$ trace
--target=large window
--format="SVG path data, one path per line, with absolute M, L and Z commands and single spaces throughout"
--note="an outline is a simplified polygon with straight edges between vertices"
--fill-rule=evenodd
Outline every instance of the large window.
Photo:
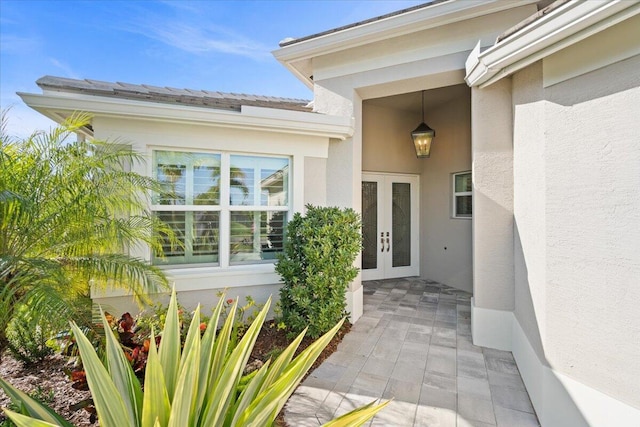
M 453 218 L 466 218 L 468 219 L 472 217 L 472 177 L 471 172 L 464 172 L 460 173 L 455 173 L 452 175 L 453 181 L 453 210 L 452 214 Z
M 181 243 L 177 245 L 167 241 L 163 244 L 164 258 L 153 257 L 156 264 L 204 264 L 224 267 L 233 265 L 271 262 L 282 249 L 289 207 L 289 168 L 290 162 L 288 158 L 245 155 L 154 151 L 154 174 L 165 186 L 166 191 L 153 195 L 152 208 L 156 215 L 172 228 Z

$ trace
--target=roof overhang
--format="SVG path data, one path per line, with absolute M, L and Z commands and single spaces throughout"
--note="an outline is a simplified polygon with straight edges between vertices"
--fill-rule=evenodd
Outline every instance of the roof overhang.
M 260 131 L 287 133 L 325 137 L 343 140 L 353 135 L 353 123 L 352 118 L 314 113 L 250 106 L 242 106 L 240 112 L 188 106 L 182 106 L 107 97 L 59 92 L 41 94 L 17 93 L 29 107 L 59 123 L 76 111 L 87 112 L 97 116 L 192 124 Z M 86 135 L 92 136 L 90 130 L 85 130 Z
M 445 2 L 437 3 L 386 18 L 332 32 L 324 33 L 318 36 L 304 39 L 299 42 L 294 42 L 272 52 L 275 58 L 291 71 L 296 77 L 309 87 L 313 88 L 313 78 L 312 59 L 319 56 L 329 54 L 391 38 L 405 35 L 462 21 L 530 4 L 537 3 L 538 0 L 451 0 Z
M 544 15 L 482 52 L 478 43 L 466 61 L 466 81 L 469 86 L 485 87 L 547 56 L 640 13 L 640 3 L 635 1 L 615 0 L 592 0 L 588 1 L 570 1 Z

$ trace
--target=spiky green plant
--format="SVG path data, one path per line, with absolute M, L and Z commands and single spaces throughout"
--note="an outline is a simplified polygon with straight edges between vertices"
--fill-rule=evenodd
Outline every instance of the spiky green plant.
M 75 134 L 90 126 L 90 115 L 73 114 L 59 126 L 48 132 L 37 132 L 25 139 L 13 138 L 6 133 L 6 112 L 2 112 L 0 132 L 0 358 L 6 346 L 6 329 L 18 308 L 27 306 L 35 318 L 61 319 L 65 326 L 70 318 L 78 318 L 74 302 L 89 295 L 90 282 L 96 286 L 126 288 L 142 299 L 148 293 L 167 289 L 167 281 L 162 271 L 143 260 L 129 255 L 127 250 L 141 244 L 148 245 L 158 253 L 162 253 L 160 231 L 176 240 L 170 230 L 148 212 L 146 197 L 150 191 L 161 189 L 159 182 L 131 171 L 131 166 L 143 161 L 143 157 L 133 152 L 128 144 L 93 140 L 73 141 Z
M 266 303 L 235 348 L 229 349 L 230 338 L 237 307 L 237 300 L 218 332 L 223 299 L 218 303 L 203 335 L 200 332 L 200 309 L 196 309 L 183 347 L 181 350 L 176 296 L 173 292 L 159 348 L 151 344 L 145 375 L 143 395 L 140 384 L 103 315 L 103 322 L 106 332 L 106 361 L 103 366 L 93 347 L 76 325 L 71 325 L 76 337 L 100 423 L 104 427 L 139 426 L 143 427 L 186 426 L 271 426 L 277 415 L 313 363 L 341 326 L 342 321 L 294 358 L 294 354 L 304 336 L 304 331 L 272 362 L 268 360 L 238 392 L 244 369 L 270 306 L 270 300 Z M 22 414 L 4 409 L 8 416 L 20 427 L 60 425 L 64 427 L 72 426 L 52 411 L 0 379 L 0 385 L 18 406 Z M 357 426 L 367 421 L 388 403 L 372 403 L 329 422 L 326 426 Z

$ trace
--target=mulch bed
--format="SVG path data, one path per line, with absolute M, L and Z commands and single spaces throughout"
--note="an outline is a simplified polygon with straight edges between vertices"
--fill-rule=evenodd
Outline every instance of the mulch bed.
M 53 402 L 50 406 L 66 419 L 77 426 L 92 426 L 89 420 L 90 414 L 84 410 L 76 411 L 70 410 L 70 406 L 90 397 L 90 392 L 74 389 L 67 373 L 72 367 L 67 365 L 68 358 L 58 355 L 50 357 L 34 366 L 26 367 L 12 357 L 8 351 L 3 356 L 0 366 L 0 377 L 24 392 L 30 392 L 39 389 L 46 394 L 53 390 Z M 0 407 L 6 407 L 10 405 L 10 400 L 2 390 L 0 390 Z M 5 417 L 3 412 L 0 416 L 0 427 Z
M 45 393 L 53 391 L 53 402 L 50 406 L 75 425 L 80 427 L 91 426 L 98 426 L 97 422 L 92 424 L 90 420 L 90 414 L 84 410 L 72 411 L 70 407 L 91 396 L 89 392 L 74 389 L 67 373 L 72 367 L 67 365 L 67 359 L 61 356 L 53 356 L 34 366 L 26 367 L 16 360 L 7 352 L 3 357 L 0 366 L 0 377 L 12 384 L 22 391 L 30 392 L 39 388 Z M 265 361 L 272 355 L 274 349 L 282 350 L 288 346 L 291 340 L 287 338 L 285 332 L 277 329 L 272 322 L 266 322 L 257 340 L 250 358 Z M 341 329 L 320 355 L 311 368 L 310 372 L 318 366 L 337 349 L 339 343 L 352 326 L 346 321 Z M 7 407 L 10 403 L 9 398 L 0 389 L 0 407 Z M 315 340 L 305 337 L 299 348 L 297 354 L 310 345 Z M 277 419 L 277 425 L 286 426 L 282 412 Z M 0 413 L 0 426 L 2 426 L 5 418 L 3 413 Z

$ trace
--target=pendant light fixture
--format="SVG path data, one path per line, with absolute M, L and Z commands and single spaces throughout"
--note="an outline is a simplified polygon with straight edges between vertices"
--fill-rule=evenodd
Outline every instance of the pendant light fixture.
M 428 126 L 424 121 L 424 92 L 423 90 L 421 95 L 422 101 L 422 122 L 411 134 L 415 148 L 417 157 L 420 158 L 430 158 L 430 153 L 431 145 L 432 141 L 435 136 L 435 131 Z

